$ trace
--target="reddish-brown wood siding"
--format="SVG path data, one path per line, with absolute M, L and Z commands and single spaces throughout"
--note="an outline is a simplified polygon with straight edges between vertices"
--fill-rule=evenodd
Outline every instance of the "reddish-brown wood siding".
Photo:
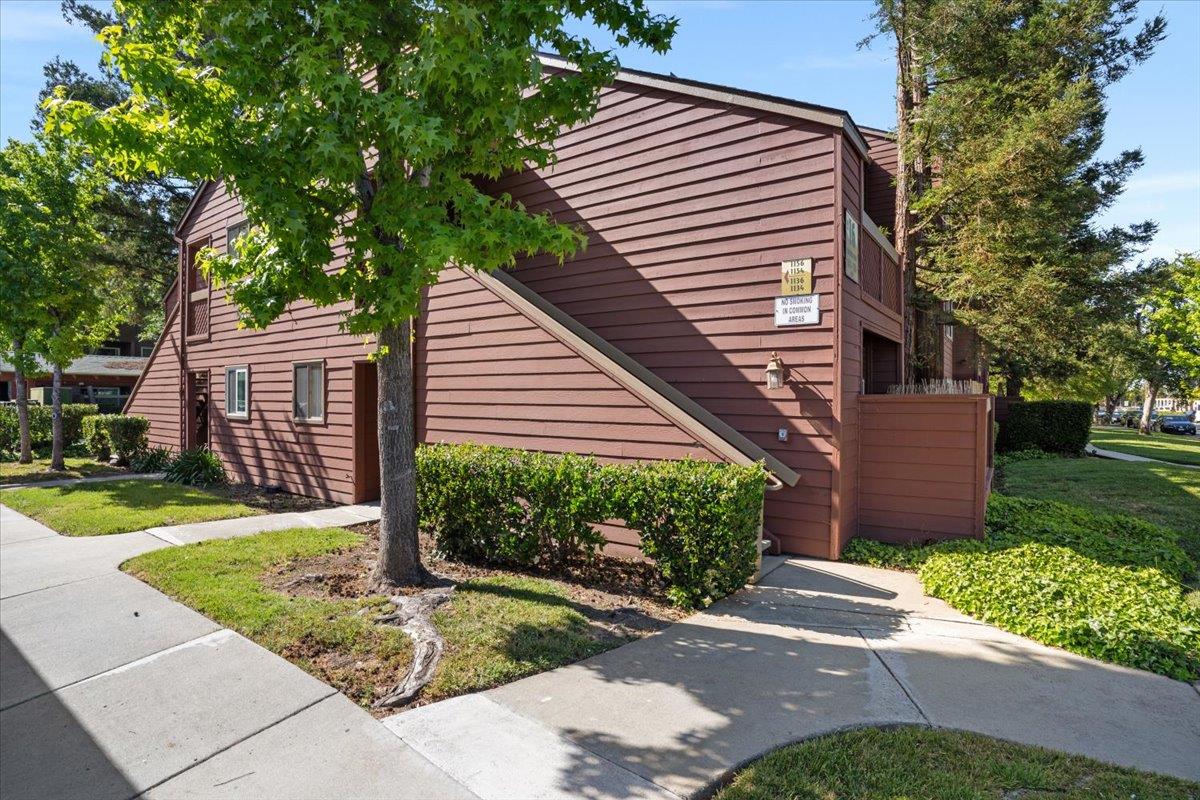
M 567 346 L 457 269 L 445 270 L 439 284 L 429 290 L 424 311 L 417 325 L 416 384 L 419 440 L 427 443 L 474 441 L 545 451 L 591 453 L 609 460 L 636 460 L 660 458 L 722 460 L 687 433 Z
M 124 409 L 124 413 L 146 417 L 150 424 L 148 435 L 150 446 L 179 450 L 181 443 L 181 412 L 182 408 L 180 372 L 182 357 L 179 307 L 177 303 L 167 316 L 164 331 L 155 348 Z
M 354 501 L 353 415 L 353 361 L 365 359 L 371 348 L 360 338 L 342 333 L 338 327 L 347 304 L 318 308 L 307 302 L 293 303 L 278 320 L 262 331 L 238 329 L 236 309 L 225 300 L 224 289 L 213 287 L 208 314 L 208 337 L 203 341 L 188 341 L 186 359 L 188 371 L 208 371 L 211 389 L 209 443 L 235 479 L 269 485 L 281 485 L 287 490 L 341 502 Z M 227 229 L 244 219 L 238 202 L 219 183 L 207 187 L 194 212 L 179 233 L 185 245 L 211 238 L 212 247 L 223 252 L 227 247 Z M 293 420 L 293 366 L 296 362 L 321 361 L 325 364 L 325 419 L 319 423 Z M 247 420 L 229 419 L 225 412 L 225 369 L 237 365 L 249 366 L 249 416 Z
M 877 225 L 892 232 L 888 238 L 894 242 L 895 218 L 895 188 L 894 183 L 898 167 L 898 151 L 895 137 L 870 129 L 860 129 L 869 147 L 869 161 L 866 166 L 865 181 L 865 211 Z
M 588 233 L 588 249 L 562 267 L 547 257 L 522 260 L 516 274 L 525 284 L 801 474 L 799 485 L 769 494 L 764 522 L 790 552 L 829 555 L 833 443 L 834 337 L 834 128 L 622 83 L 606 92 L 595 121 L 562 136 L 553 168 L 508 177 L 496 185 L 536 210 L 549 210 L 559 221 L 578 224 Z M 814 258 L 815 290 L 823 295 L 821 325 L 803 328 L 775 328 L 773 314 L 784 259 Z M 771 352 L 778 351 L 790 372 L 790 383 L 782 391 L 766 391 L 764 371 Z M 788 442 L 778 442 L 778 429 L 788 430 Z
M 840 327 L 841 331 L 838 427 L 840 443 L 835 497 L 838 506 L 837 525 L 832 532 L 829 557 L 837 557 L 847 542 L 859 531 L 859 455 L 861 428 L 859 403 L 864 376 L 863 351 L 864 331 L 894 341 L 900 341 L 902 321 L 899 314 L 876 300 L 881 263 L 887 257 L 866 231 L 865 225 L 860 225 L 858 281 L 843 273 L 841 288 Z M 849 144 L 843 141 L 840 173 L 840 187 L 843 213 L 861 219 L 869 166 Z
M 425 306 L 416 326 L 416 410 L 418 442 L 476 442 L 558 453 L 569 452 L 592 454 L 609 461 L 692 458 L 721 461 L 720 456 L 695 441 L 693 437 L 552 335 L 458 269 L 445 270 L 439 283 L 428 291 Z M 602 531 L 623 555 L 636 552 L 637 535 L 619 525 L 606 525 Z
M 863 535 L 888 541 L 916 541 L 961 536 L 982 536 L 986 499 L 989 488 L 990 397 L 974 395 L 954 396 L 905 396 L 881 395 L 860 398 L 862 429 L 859 533 Z

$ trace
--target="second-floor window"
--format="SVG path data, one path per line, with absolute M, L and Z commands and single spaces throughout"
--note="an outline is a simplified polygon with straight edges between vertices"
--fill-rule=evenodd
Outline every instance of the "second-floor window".
M 296 420 L 315 421 L 322 421 L 324 416 L 324 362 L 307 362 L 294 364 L 294 416 Z
M 225 395 L 225 408 L 227 417 L 244 419 L 248 417 L 249 390 L 248 381 L 248 366 L 234 366 L 226 368 Z
M 247 221 L 242 221 L 227 228 L 227 253 L 232 257 L 236 258 L 237 254 L 235 246 L 235 242 L 247 233 L 249 225 Z
M 844 229 L 844 269 L 846 276 L 857 283 L 859 279 L 859 247 L 860 225 L 858 221 L 850 211 L 846 211 Z

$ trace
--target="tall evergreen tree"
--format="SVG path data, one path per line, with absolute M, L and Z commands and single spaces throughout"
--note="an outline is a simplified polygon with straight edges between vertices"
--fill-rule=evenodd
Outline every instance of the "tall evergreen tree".
M 162 297 L 178 271 L 176 244 L 173 235 L 173 226 L 185 210 L 193 188 L 191 184 L 171 174 L 152 174 L 133 179 L 116 179 L 112 174 L 103 189 L 96 220 L 106 243 L 97 256 L 115 268 L 119 288 L 128 298 L 126 317 L 121 322 L 142 326 L 142 335 L 153 338 L 160 332 L 163 321 Z M 129 98 L 130 88 L 113 65 L 101 63 L 97 74 L 89 73 L 72 61 L 56 57 L 42 67 L 45 81 L 31 126 L 36 134 L 44 130 L 46 119 L 45 101 L 61 86 L 68 97 L 102 108 L 114 107 Z M 117 10 L 95 6 L 81 0 L 62 0 L 62 14 L 68 22 L 83 26 L 95 33 L 120 22 Z
M 926 290 L 939 299 L 953 301 L 955 319 L 977 329 L 1008 378 L 1009 394 L 1018 393 L 1024 375 L 1070 372 L 1081 333 L 1104 322 L 1105 294 L 1123 286 L 1119 268 L 1155 234 L 1153 222 L 1122 227 L 1099 228 L 1096 218 L 1114 203 L 1131 173 L 1143 163 L 1140 150 L 1126 151 L 1107 161 L 1096 157 L 1103 140 L 1106 89 L 1149 56 L 1166 31 L 1161 15 L 1136 26 L 1138 0 L 879 0 L 876 18 L 881 31 L 894 36 L 897 51 L 898 135 L 901 153 L 897 217 L 897 243 L 906 264 L 910 300 Z

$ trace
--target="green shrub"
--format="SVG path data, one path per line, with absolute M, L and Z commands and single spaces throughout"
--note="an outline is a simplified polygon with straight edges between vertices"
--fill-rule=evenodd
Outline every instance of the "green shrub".
M 96 414 L 83 419 L 82 430 L 83 442 L 88 453 L 96 460 L 102 462 L 109 461 L 111 454 L 111 445 L 106 427 L 103 423 L 103 415 Z
M 153 473 L 165 471 L 172 462 L 174 457 L 173 452 L 166 448 L 156 447 L 147 450 L 132 458 L 130 462 L 131 470 L 138 473 Z
M 1191 558 L 1178 546 L 1176 532 L 1126 515 L 1099 513 L 1068 504 L 992 494 L 987 508 L 987 532 L 984 539 L 960 539 L 919 546 L 900 546 L 853 539 L 843 554 L 847 559 L 876 566 L 916 570 L 926 592 L 979 619 L 1040 642 L 1089 656 L 1186 680 L 1200 678 L 1200 608 L 1187 601 L 1181 580 L 1194 568 Z
M 180 452 L 164 469 L 165 481 L 203 487 L 226 482 L 226 476 L 223 466 L 218 456 L 206 448 L 196 448 Z
M 593 558 L 605 543 L 595 524 L 618 519 L 641 532 L 643 551 L 655 561 L 673 602 L 685 607 L 699 607 L 744 585 L 755 569 L 764 480 L 761 468 L 688 461 L 608 466 L 589 456 L 551 454 L 466 444 L 422 446 L 417 450 L 418 506 L 422 527 L 434 536 L 438 549 L 449 558 L 523 566 L 556 565 Z
M 83 420 L 87 417 L 99 413 L 95 404 L 68 404 L 62 404 L 64 448 L 69 448 L 81 441 Z M 34 449 L 41 449 L 52 445 L 52 410 L 50 406 L 34 405 L 30 404 L 29 408 L 31 444 Z M 17 453 L 20 445 L 17 409 L 15 404 L 0 405 L 0 453 Z
M 84 420 L 84 440 L 89 452 L 98 460 L 106 462 L 114 452 L 120 465 L 127 465 L 148 448 L 148 438 L 149 422 L 145 417 L 116 414 L 97 414 Z
M 997 447 L 999 452 L 1012 452 L 1034 450 L 1067 455 L 1081 455 L 1088 441 L 1092 418 L 1092 406 L 1086 402 L 1076 401 L 1025 401 L 1013 403 L 1009 406 L 1007 419 L 1001 424 Z

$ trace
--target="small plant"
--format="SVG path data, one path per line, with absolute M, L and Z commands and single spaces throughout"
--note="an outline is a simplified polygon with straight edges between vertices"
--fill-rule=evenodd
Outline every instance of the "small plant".
M 131 459 L 130 464 L 132 471 L 140 473 L 147 473 L 164 472 L 171 464 L 174 458 L 172 453 L 168 448 L 156 447 L 147 450 Z
M 224 483 L 226 476 L 223 466 L 218 456 L 206 448 L 197 448 L 180 452 L 164 470 L 166 481 L 203 487 Z

